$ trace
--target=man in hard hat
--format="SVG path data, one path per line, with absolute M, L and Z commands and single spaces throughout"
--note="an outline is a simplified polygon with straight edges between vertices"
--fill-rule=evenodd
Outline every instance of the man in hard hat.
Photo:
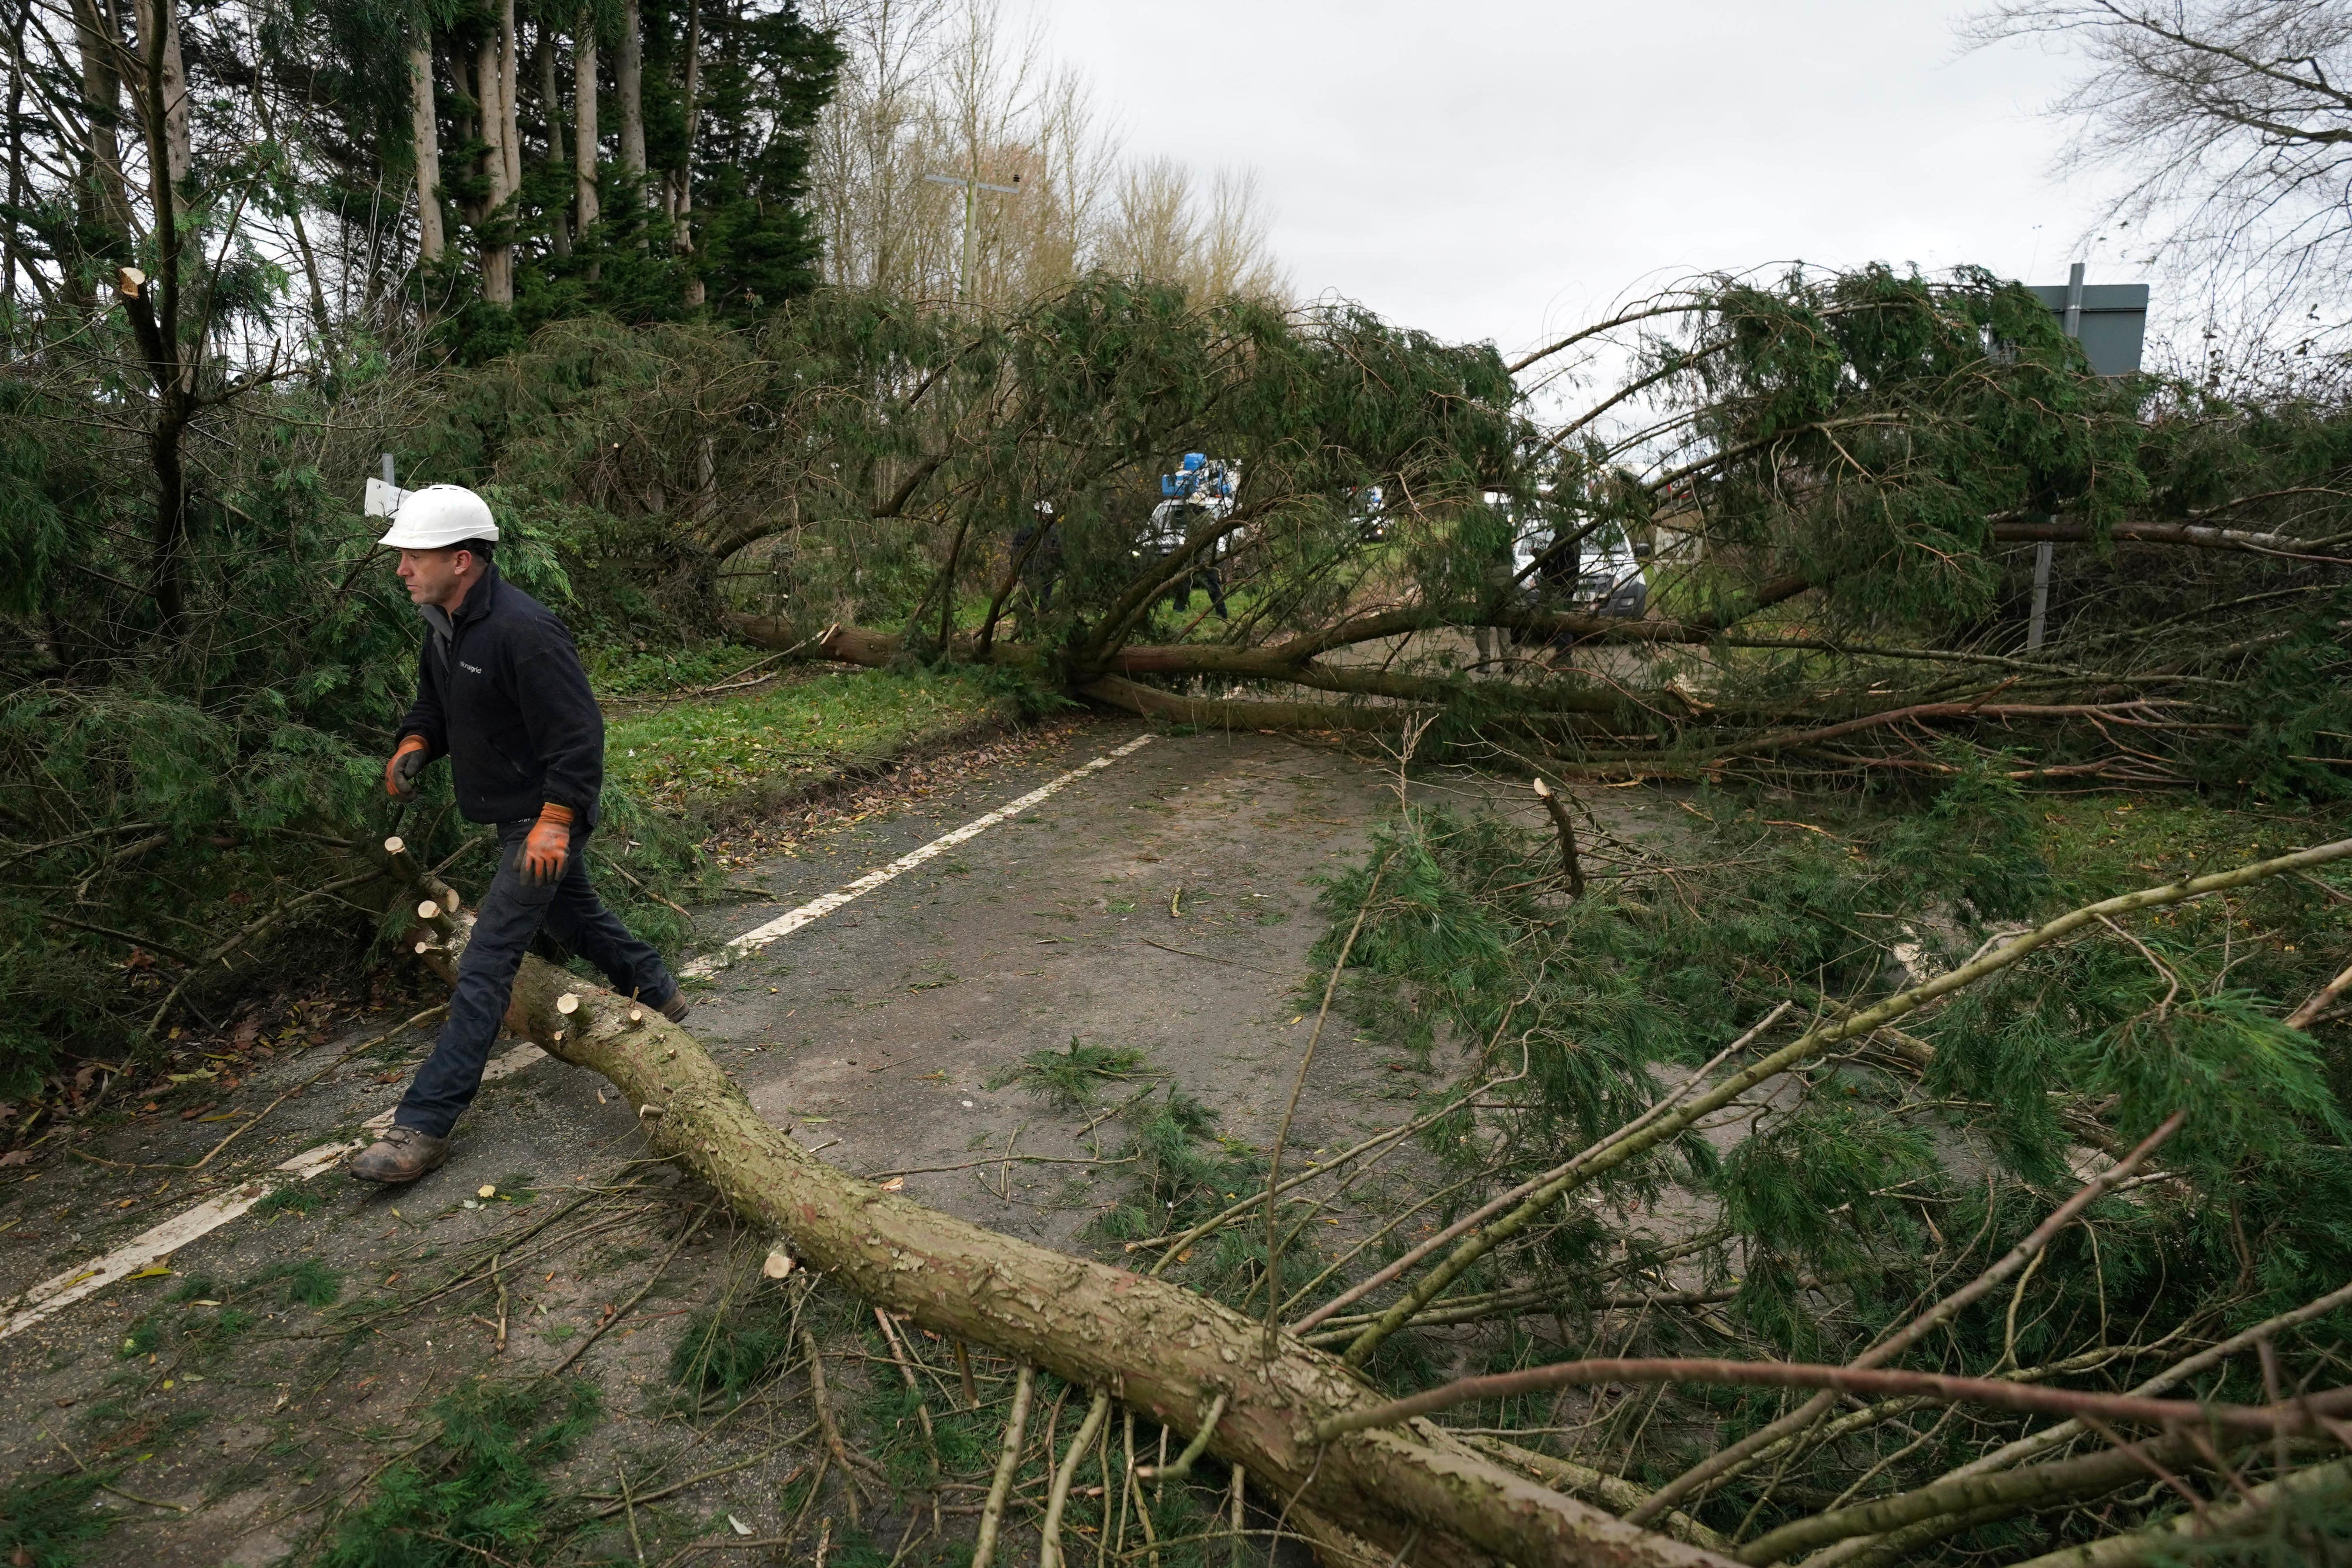
M 437 1047 L 412 1080 L 384 1136 L 349 1163 L 353 1176 L 389 1184 L 415 1181 L 445 1161 L 452 1128 L 477 1091 L 525 951 L 542 925 L 604 971 L 618 992 L 641 998 L 677 1021 L 688 1005 L 661 958 L 602 905 L 586 873 L 585 844 L 595 822 L 603 776 L 604 722 L 570 634 L 557 616 L 500 576 L 492 560 L 499 531 L 487 503 L 461 486 L 436 485 L 396 496 L 392 527 L 380 542 L 399 550 L 398 574 L 427 625 L 417 699 L 403 721 L 383 783 L 394 799 L 408 799 L 426 764 L 448 755 L 457 806 L 468 820 L 495 826 L 503 847 L 497 871 L 478 907 Z

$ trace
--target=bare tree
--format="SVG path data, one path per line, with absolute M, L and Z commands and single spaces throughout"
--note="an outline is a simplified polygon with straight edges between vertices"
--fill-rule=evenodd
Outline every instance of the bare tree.
M 1018 306 L 1097 266 L 1175 282 L 1203 295 L 1281 292 L 1253 176 L 1220 174 L 1206 189 L 1179 163 L 1160 158 L 1121 171 L 1118 139 L 1097 113 L 1083 77 L 1052 66 L 1043 33 L 1013 26 L 998 0 L 836 0 L 815 14 L 837 37 L 846 55 L 839 89 L 817 132 L 813 181 L 832 281 L 941 300 L 961 294 L 968 226 L 973 301 L 994 310 Z M 972 193 L 926 175 L 1019 189 Z
M 2055 38 L 2082 52 L 2089 68 L 2053 110 L 2078 127 L 2061 170 L 2123 169 L 2130 182 L 2108 205 L 2101 223 L 2128 226 L 2148 236 L 2150 258 L 2205 279 L 2217 306 L 2245 311 L 2277 335 L 2304 330 L 2283 314 L 2338 298 L 2352 254 L 2352 4 L 2345 0 L 2011 0 L 1968 23 L 1965 33 L 1979 44 L 2027 37 Z
M 1121 174 L 1115 204 L 1116 222 L 1103 241 L 1102 255 L 1106 265 L 1119 272 L 1165 278 L 1179 278 L 1193 268 L 1199 244 L 1191 174 L 1171 158 L 1157 157 L 1129 166 Z
M 1098 121 L 1086 81 L 1066 68 L 1054 77 L 1041 97 L 1031 142 L 1032 165 L 1020 170 L 1024 195 L 1005 218 L 1024 231 L 1016 247 L 1030 272 L 1024 281 L 1024 292 L 1031 297 L 1076 274 L 1087 262 L 1087 249 L 1101 221 L 1104 199 L 1115 175 L 1118 144 Z
M 1268 234 L 1269 216 L 1256 170 L 1220 168 L 1213 177 L 1202 238 L 1200 290 L 1212 297 L 1234 296 L 1278 297 L 1288 293 L 1287 280 L 1273 260 Z

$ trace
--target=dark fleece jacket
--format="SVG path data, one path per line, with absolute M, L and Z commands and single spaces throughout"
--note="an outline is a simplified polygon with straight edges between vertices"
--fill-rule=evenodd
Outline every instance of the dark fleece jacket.
M 503 582 L 494 564 L 467 594 L 454 617 L 436 606 L 421 607 L 430 627 L 421 653 L 419 695 L 400 726 L 399 735 L 417 734 L 428 744 L 427 760 L 450 756 L 457 805 L 469 821 L 494 823 L 537 816 L 547 801 L 572 807 L 581 826 L 593 826 L 601 790 L 604 755 L 604 722 L 572 637 L 560 619 L 520 589 Z

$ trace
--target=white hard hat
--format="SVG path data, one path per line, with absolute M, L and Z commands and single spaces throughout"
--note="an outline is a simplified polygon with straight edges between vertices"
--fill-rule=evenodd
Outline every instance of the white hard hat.
M 402 549 L 441 549 L 474 540 L 496 543 L 499 532 L 488 504 L 475 492 L 461 486 L 439 484 L 400 493 L 391 513 L 393 524 L 379 543 Z

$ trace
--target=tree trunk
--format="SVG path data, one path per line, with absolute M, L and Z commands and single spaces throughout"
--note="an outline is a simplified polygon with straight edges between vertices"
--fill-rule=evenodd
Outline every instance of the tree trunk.
M 551 170 L 561 171 L 564 159 L 564 140 L 562 105 L 556 69 L 557 31 L 542 20 L 539 26 L 540 83 L 547 163 Z M 564 207 L 560 203 L 550 211 L 551 244 L 556 257 L 568 257 L 571 250 L 569 224 Z
M 498 139 L 504 160 L 506 189 L 510 197 L 520 194 L 522 179 L 518 116 L 519 62 L 514 0 L 502 0 L 499 37 L 500 52 L 499 89 L 500 129 Z
M 6 115 L 9 142 L 6 198 L 12 211 L 22 211 L 25 197 L 23 101 L 24 72 L 11 71 Z M 0 231 L 0 299 L 13 305 L 18 264 L 18 227 L 13 221 Z M 29 20 L 29 3 L 19 3 L 12 27 L 12 60 L 24 58 L 24 34 Z M 27 274 L 38 287 L 41 273 L 34 268 Z
M 150 237 L 157 275 L 150 281 L 130 268 L 121 268 L 120 291 L 155 393 L 157 416 L 150 437 L 151 461 L 156 482 L 156 506 L 150 535 L 150 589 L 164 639 L 176 639 L 185 627 L 184 555 L 187 499 L 181 446 L 195 405 L 191 366 L 184 361 L 180 331 L 183 236 L 173 167 L 172 110 L 177 51 L 176 0 L 143 0 L 141 6 L 140 77 L 131 92 L 144 137 L 149 168 Z M 185 129 L 184 79 L 178 79 L 182 133 Z
M 677 196 L 674 211 L 674 247 L 680 256 L 690 256 L 695 249 L 692 232 L 694 152 L 698 128 L 699 110 L 698 97 L 700 68 L 700 0 L 689 0 L 683 90 L 684 96 L 685 151 L 676 174 Z M 684 291 L 685 304 L 697 308 L 706 301 L 705 285 L 698 273 L 688 277 Z
M 162 50 L 159 99 L 162 121 L 161 144 L 175 215 L 185 213 L 185 204 L 181 193 L 192 166 L 189 97 L 183 58 L 176 0 L 137 0 L 142 56 L 151 37 L 160 37 Z M 142 114 L 155 109 L 141 95 Z
M 642 182 L 647 169 L 642 91 L 643 73 L 642 20 L 639 0 L 626 0 L 623 9 L 619 49 L 615 63 L 615 89 L 621 120 L 619 160 L 624 175 L 637 186 L 637 198 L 643 200 Z
M 645 1008 L 529 956 L 513 989 L 507 1026 L 557 1057 L 607 1077 L 638 1110 L 653 1150 L 691 1167 L 753 1227 L 785 1239 L 802 1260 L 881 1307 L 936 1333 L 990 1346 L 1119 1401 L 1181 1433 L 1196 1430 L 1220 1398 L 1224 1411 L 1209 1436 L 1209 1452 L 1245 1469 L 1268 1498 L 1333 1522 L 1386 1552 L 1417 1550 L 1424 1568 L 1485 1561 L 1661 1568 L 1727 1568 L 1729 1559 L 1643 1530 L 1532 1482 L 1427 1420 L 1313 1441 L 1318 1424 L 1382 1402 L 1336 1359 L 1284 1334 L 1269 1344 L 1264 1326 L 1178 1285 L 1061 1254 L 944 1215 L 818 1160 L 766 1121 L 688 1033 Z M 454 962 L 457 941 L 431 954 L 437 968 Z
M 480 224 L 485 237 L 479 247 L 482 298 L 495 306 L 510 306 L 513 299 L 513 250 L 509 237 L 511 185 L 508 180 L 509 153 L 500 141 L 512 120 L 502 100 L 506 73 L 499 57 L 499 34 L 487 32 L 478 47 L 475 66 L 476 94 L 480 110 L 479 135 L 484 144 L 482 162 L 489 190 Z
M 412 129 L 416 169 L 420 262 L 428 267 L 441 261 L 446 247 L 446 234 L 439 194 L 440 168 L 432 46 L 429 31 L 420 30 L 410 47 Z
M 81 72 L 81 94 L 87 136 L 81 162 L 79 203 L 83 224 L 110 236 L 121 257 L 128 257 L 131 210 L 124 179 L 119 137 L 122 100 L 121 74 L 116 65 L 114 29 L 100 8 L 100 0 L 75 0 L 74 15 Z M 12 115 L 12 131 L 22 132 Z
M 599 159 L 598 47 L 593 13 L 584 9 L 579 13 L 575 36 L 574 140 L 575 222 L 583 239 L 600 216 L 598 181 Z

